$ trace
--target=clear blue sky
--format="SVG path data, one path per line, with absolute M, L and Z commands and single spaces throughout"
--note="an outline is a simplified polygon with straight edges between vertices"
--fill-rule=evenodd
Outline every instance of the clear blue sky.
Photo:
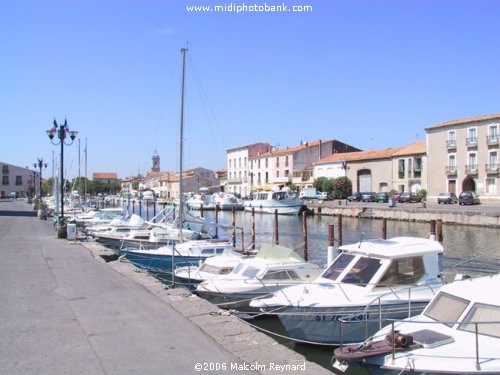
M 500 112 L 500 2 L 491 0 L 387 1 L 284 0 L 286 5 L 312 5 L 313 11 L 306 13 L 284 13 L 187 12 L 187 5 L 225 5 L 231 1 L 192 0 L 80 1 L 4 1 L 0 2 L 0 161 L 23 166 L 32 165 L 38 156 L 50 161 L 54 149 L 45 133 L 55 117 L 60 122 L 66 117 L 72 130 L 78 130 L 83 143 L 88 138 L 88 172 L 116 172 L 122 177 L 147 172 L 155 148 L 161 157 L 162 170 L 176 170 L 178 165 L 180 50 L 189 41 L 187 72 L 185 166 L 190 167 L 202 166 L 214 169 L 225 167 L 226 149 L 258 141 L 268 142 L 283 147 L 296 145 L 301 141 L 335 138 L 362 149 L 376 149 L 404 145 L 425 137 L 425 127 L 447 120 Z M 76 143 L 66 150 L 68 164 L 73 163 L 70 175 L 77 174 Z M 263 5 L 263 0 L 243 3 Z M 270 0 L 266 4 L 283 4 Z

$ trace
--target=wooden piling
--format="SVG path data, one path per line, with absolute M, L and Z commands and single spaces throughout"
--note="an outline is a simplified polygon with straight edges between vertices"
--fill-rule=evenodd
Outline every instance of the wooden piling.
M 387 239 L 387 218 L 383 218 L 382 221 L 382 239 L 385 240 Z
M 139 216 L 142 217 L 142 202 L 140 199 L 139 204 Z
M 133 200 L 132 203 L 132 213 L 135 214 L 135 200 Z
M 332 224 L 331 223 L 328 227 L 328 246 L 334 246 L 334 225 Z
M 216 226 L 215 229 L 215 238 L 218 238 L 218 220 L 219 210 L 220 208 L 219 204 L 216 204 L 215 211 L 215 222 Z
M 255 250 L 255 211 L 253 207 L 252 206 L 251 215 L 251 244 L 252 250 Z
M 338 217 L 338 245 L 339 247 L 342 246 L 342 240 L 343 242 L 342 235 L 342 214 L 339 214 Z
M 233 247 L 236 247 L 236 235 L 235 218 L 235 208 L 233 205 L 232 210 L 232 239 Z
M 278 221 L 278 211 L 279 210 L 275 209 L 274 214 L 274 236 L 275 244 L 278 245 L 279 243 L 279 238 Z
M 150 201 L 146 200 L 146 220 L 149 220 L 149 202 Z
M 204 216 L 204 208 L 202 203 L 200 206 L 200 215 L 202 219 Z
M 155 223 L 156 221 L 156 205 L 157 205 L 156 201 L 153 201 L 153 216 L 155 219 Z
M 334 248 L 334 226 L 335 225 L 331 224 L 328 227 L 328 237 L 327 256 L 327 267 L 333 262 L 334 258 L 335 251 Z
M 307 232 L 307 215 L 305 211 L 302 213 L 303 227 L 303 232 L 304 250 L 304 260 L 307 261 L 308 259 L 308 251 Z
M 242 253 L 244 253 L 245 252 L 244 239 L 244 228 L 241 228 L 241 239 Z M 248 253 L 250 252 L 248 251 L 246 252 Z
M 437 233 L 436 231 L 437 240 L 440 242 L 444 241 L 443 240 L 442 224 L 443 225 L 442 219 L 437 219 Z
M 430 238 L 435 240 L 436 238 L 436 220 L 430 220 Z

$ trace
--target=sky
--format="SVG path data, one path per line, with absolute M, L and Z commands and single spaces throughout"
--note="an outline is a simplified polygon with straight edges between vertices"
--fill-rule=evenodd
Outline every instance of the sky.
M 84 175 L 84 146 L 87 141 L 89 178 L 95 172 L 116 172 L 120 178 L 147 172 L 151 166 L 151 157 L 156 150 L 160 157 L 162 171 L 178 171 L 179 148 L 181 48 L 187 48 L 186 71 L 184 149 L 184 168 L 204 167 L 216 170 L 226 167 L 226 150 L 255 142 L 266 142 L 281 147 L 294 146 L 306 141 L 336 139 L 365 150 L 402 146 L 425 138 L 425 128 L 444 121 L 500 112 L 500 1 L 488 0 L 393 0 L 344 0 L 220 1 L 204 0 L 110 0 L 20 1 L 2 0 L 0 6 L 0 162 L 31 167 L 38 157 L 49 162 L 49 176 L 53 151 L 57 157 L 61 147 L 53 146 L 45 133 L 55 120 L 62 123 L 66 117 L 70 129 L 78 131 L 81 142 L 81 174 Z M 260 12 L 254 11 L 199 12 L 187 10 L 193 6 L 225 6 L 229 10 L 231 5 L 263 5 L 311 6 L 310 12 Z M 78 176 L 78 146 L 76 141 L 65 149 L 65 176 Z

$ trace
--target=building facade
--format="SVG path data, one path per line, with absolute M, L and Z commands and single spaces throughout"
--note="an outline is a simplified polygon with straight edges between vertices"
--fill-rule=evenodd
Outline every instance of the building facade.
M 34 171 L 29 169 L 2 162 L 0 162 L 0 166 L 2 179 L 0 187 L 0 197 L 9 197 L 14 194 L 18 197 L 32 197 L 39 194 L 40 178 L 39 172 Z
M 419 141 L 404 147 L 392 154 L 392 174 L 393 178 L 391 186 L 395 190 L 399 192 L 409 192 L 416 193 L 420 190 L 423 189 L 427 190 L 428 175 L 426 145 L 426 141 Z
M 197 193 L 201 187 L 207 187 L 215 192 L 220 190 L 219 182 L 216 177 L 214 171 L 204 168 L 199 167 L 199 168 L 190 169 L 183 173 L 182 178 L 183 193 Z M 163 176 L 158 179 L 159 186 L 152 188 L 158 197 L 169 199 L 179 199 L 179 187 L 180 177 L 179 173 L 169 173 L 163 172 Z
M 97 181 L 105 183 L 109 183 L 118 181 L 117 173 L 93 173 L 93 181 Z
M 500 114 L 493 114 L 445 122 L 426 128 L 427 138 L 428 162 L 429 170 L 433 172 L 428 175 L 429 197 L 434 198 L 443 192 L 452 192 L 458 195 L 463 191 L 475 191 L 482 199 L 496 201 L 500 201 L 499 148 Z

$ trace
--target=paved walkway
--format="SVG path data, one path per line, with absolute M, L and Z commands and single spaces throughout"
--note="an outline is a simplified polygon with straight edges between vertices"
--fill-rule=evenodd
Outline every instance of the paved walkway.
M 184 374 L 201 373 L 194 370 L 197 362 L 228 363 L 241 362 L 198 327 L 140 285 L 94 259 L 87 250 L 80 246 L 56 238 L 50 221 L 40 221 L 33 217 L 34 213 L 23 201 L 5 202 L 0 203 L 0 374 Z

